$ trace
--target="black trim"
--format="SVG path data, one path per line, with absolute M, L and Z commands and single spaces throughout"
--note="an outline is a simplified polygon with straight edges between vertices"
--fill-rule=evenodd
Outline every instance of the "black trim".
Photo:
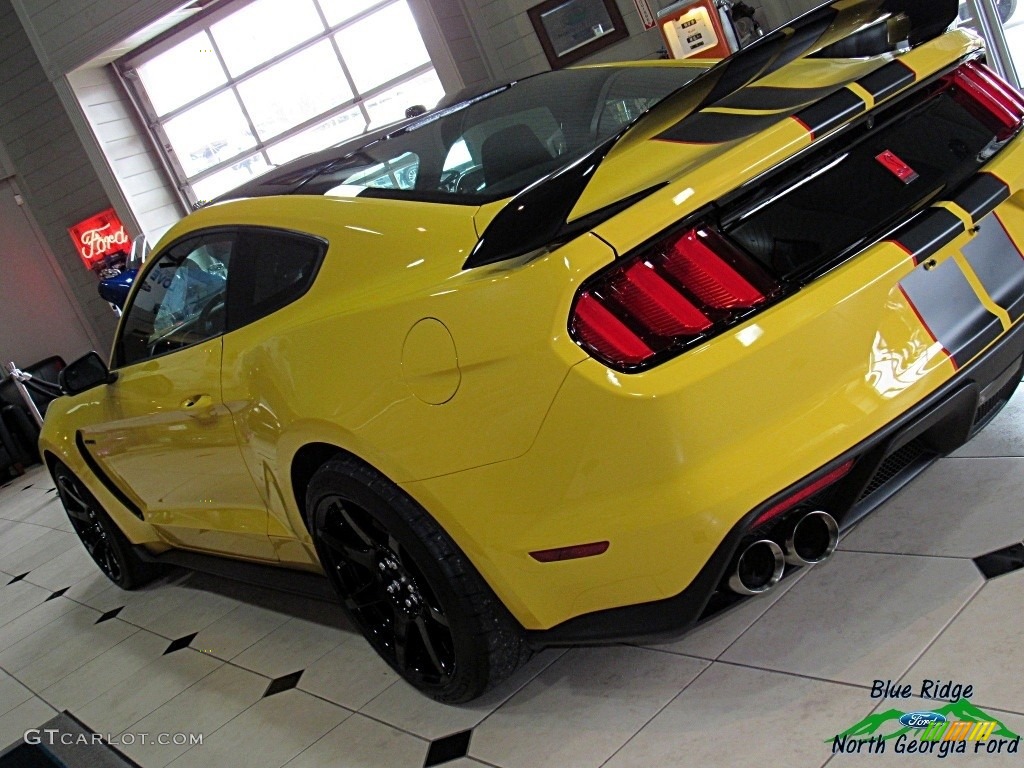
M 921 264 L 966 231 L 963 221 L 946 209 L 933 207 L 912 219 L 888 239 L 896 242 L 913 256 L 915 264 Z
M 111 479 L 92 456 L 86 447 L 86 442 L 83 438 L 81 430 L 76 432 L 75 443 L 85 463 L 96 478 L 113 497 L 138 519 L 144 520 L 143 512 Z M 89 443 L 94 444 L 95 440 Z
M 916 81 L 916 73 L 901 61 L 893 61 L 857 81 L 858 85 L 870 93 L 877 103 L 888 98 L 912 84 Z
M 849 121 L 866 111 L 867 106 L 861 98 L 845 87 L 843 89 L 813 105 L 797 113 L 795 117 L 806 126 L 814 139 Z
M 1010 190 L 1008 185 L 993 174 L 988 172 L 980 172 L 952 201 L 969 213 L 976 224 L 987 215 L 995 210 L 995 208 L 1010 197 Z
M 980 411 L 977 407 L 980 392 L 1020 361 L 1024 353 L 1024 323 L 1019 323 L 977 360 L 961 370 L 937 390 L 878 432 L 812 474 L 765 501 L 742 518 L 730 531 L 689 586 L 677 595 L 663 600 L 603 610 L 578 616 L 546 630 L 527 631 L 529 642 L 536 647 L 557 646 L 618 641 L 644 641 L 674 637 L 691 628 L 702 618 L 749 528 L 758 515 L 850 460 L 857 462 L 849 475 L 840 482 L 846 499 L 846 512 L 840 516 L 844 530 L 877 507 L 888 495 L 888 487 L 856 501 L 878 467 L 891 454 L 915 440 L 921 440 L 928 449 L 934 450 L 925 461 L 912 464 L 911 472 L 916 474 L 938 457 L 955 449 L 977 432 Z M 985 413 L 984 423 L 991 419 L 994 411 Z M 905 483 L 910 478 L 901 475 L 896 482 Z
M 334 604 L 338 604 L 338 599 L 326 577 L 320 574 L 292 569 L 279 564 L 264 564 L 190 551 L 172 549 L 156 555 L 142 545 L 134 545 L 133 549 L 140 559 L 152 563 L 175 566 L 274 590 L 303 596 Z
M 659 184 L 572 221 L 568 218 L 594 173 L 618 137 L 613 137 L 582 158 L 531 185 L 511 199 L 497 214 L 487 227 L 464 263 L 463 270 L 505 261 L 543 249 L 553 249 L 589 230 L 664 186 Z

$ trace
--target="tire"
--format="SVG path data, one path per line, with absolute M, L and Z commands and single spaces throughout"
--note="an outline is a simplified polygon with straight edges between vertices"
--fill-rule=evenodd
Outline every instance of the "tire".
M 409 683 L 435 700 L 453 704 L 468 702 L 513 673 L 530 656 L 520 627 L 449 536 L 414 500 L 376 471 L 352 457 L 338 457 L 324 464 L 311 479 L 306 496 L 307 523 L 324 569 L 340 599 L 345 612 L 382 658 Z
M 55 486 L 73 527 L 86 550 L 103 573 L 114 583 L 125 590 L 133 590 L 153 580 L 161 571 L 160 566 L 140 559 L 134 548 L 108 514 L 80 480 L 62 463 L 55 461 L 52 472 Z

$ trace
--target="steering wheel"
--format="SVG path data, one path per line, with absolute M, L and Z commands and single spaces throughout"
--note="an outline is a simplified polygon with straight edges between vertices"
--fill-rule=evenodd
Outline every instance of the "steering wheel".
M 199 315 L 197 321 L 197 325 L 201 332 L 205 334 L 213 334 L 223 331 L 225 323 L 225 298 L 223 294 L 217 294 L 204 306 Z

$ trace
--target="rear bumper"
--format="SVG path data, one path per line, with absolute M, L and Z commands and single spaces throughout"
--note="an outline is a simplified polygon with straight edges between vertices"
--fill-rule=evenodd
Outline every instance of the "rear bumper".
M 752 521 L 763 512 L 811 482 L 853 459 L 855 467 L 844 479 L 810 500 L 833 514 L 845 529 L 870 512 L 936 459 L 962 446 L 989 422 L 1014 393 L 1024 373 L 1024 324 L 1018 324 L 980 357 L 961 370 L 928 397 L 864 441 L 827 464 L 818 471 L 762 503 L 736 523 L 689 586 L 680 593 L 666 599 L 583 614 L 545 630 L 528 631 L 530 642 L 538 647 L 614 641 L 640 640 L 677 635 L 744 598 L 717 591 Z

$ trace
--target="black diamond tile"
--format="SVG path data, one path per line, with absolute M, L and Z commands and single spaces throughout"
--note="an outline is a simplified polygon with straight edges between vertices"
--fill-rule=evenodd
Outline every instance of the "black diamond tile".
M 25 491 L 34 486 L 32 485 L 34 484 L 29 484 L 22 489 L 22 491 Z
M 23 580 L 31 572 L 26 572 L 16 576 L 11 579 L 8 583 L 8 585 Z
M 974 562 L 986 579 L 989 579 L 1024 568 L 1024 543 L 1017 543 L 1002 549 L 974 558 Z
M 64 588 L 56 591 L 52 593 L 47 597 L 45 601 L 49 601 L 61 596 L 68 591 L 69 587 Z
M 300 670 L 287 675 L 273 679 L 268 686 L 263 697 L 268 697 L 291 689 L 296 687 L 304 671 Z
M 103 623 L 114 618 L 123 610 L 124 606 L 122 606 L 110 610 L 104 613 L 96 620 L 95 624 Z
M 164 652 L 165 655 L 175 652 L 184 648 L 188 647 L 192 640 L 197 636 L 198 632 L 195 632 L 172 641 Z
M 46 493 L 52 493 L 56 491 L 56 488 L 51 488 L 47 490 Z
M 467 755 L 472 733 L 472 729 L 442 737 L 431 742 L 424 764 L 424 768 L 428 768 L 461 758 Z

